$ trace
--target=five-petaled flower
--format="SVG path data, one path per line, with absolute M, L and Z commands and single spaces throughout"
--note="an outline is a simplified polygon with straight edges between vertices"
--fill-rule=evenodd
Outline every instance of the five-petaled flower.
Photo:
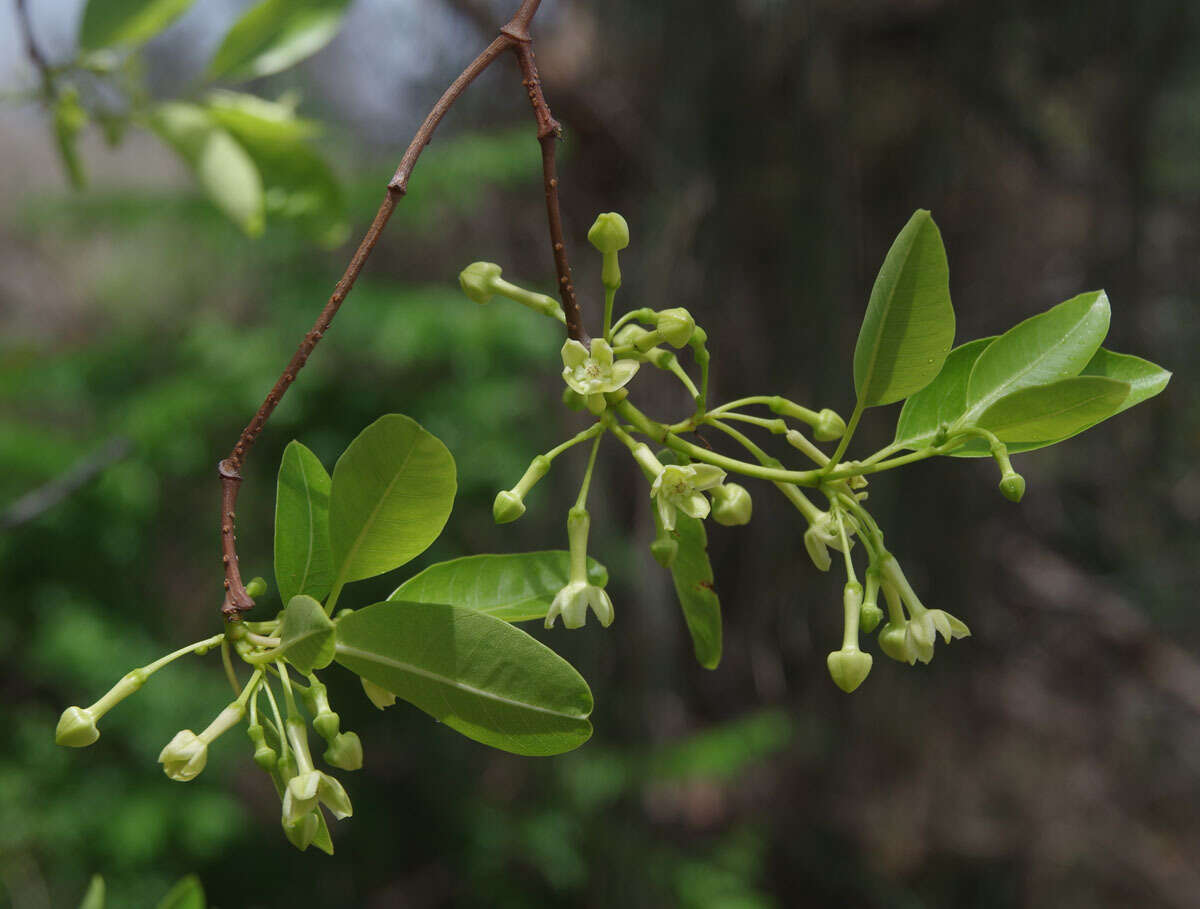
M 575 629 L 584 627 L 588 610 L 590 607 L 603 627 L 607 627 L 612 624 L 614 617 L 613 605 L 609 596 L 603 588 L 584 581 L 571 581 L 561 589 L 555 597 L 545 619 L 545 628 L 552 628 L 557 617 L 562 616 L 564 628 Z
M 593 338 L 590 353 L 581 342 L 572 339 L 565 342 L 561 351 L 564 367 L 562 375 L 568 386 L 586 399 L 589 410 L 597 414 L 603 412 L 606 405 L 604 394 L 617 391 L 626 385 L 637 371 L 640 365 L 636 360 L 628 359 L 614 360 L 613 348 L 602 338 Z
M 704 464 L 666 465 L 655 479 L 651 487 L 651 493 L 664 528 L 669 531 L 674 530 L 677 510 L 693 518 L 700 519 L 707 517 L 710 511 L 710 504 L 701 491 L 716 487 L 724 480 L 725 471 L 712 465 Z

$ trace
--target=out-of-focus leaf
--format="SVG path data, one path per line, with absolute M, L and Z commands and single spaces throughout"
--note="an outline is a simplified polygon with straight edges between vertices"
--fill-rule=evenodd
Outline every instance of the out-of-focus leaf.
M 854 352 L 854 381 L 860 407 L 884 405 L 905 398 L 927 385 L 938 373 L 954 341 L 955 317 L 949 294 L 948 269 L 941 236 L 928 211 L 916 211 L 891 246 L 874 284 Z
M 284 611 L 279 633 L 280 643 L 275 653 L 286 658 L 296 669 L 305 675 L 328 666 L 334 657 L 335 637 L 334 623 L 329 619 L 320 603 L 311 597 L 301 595 L 292 598 Z
M 98 873 L 92 877 L 78 909 L 104 909 L 105 905 L 106 893 L 105 880 Z
M 201 107 L 180 102 L 169 102 L 156 108 L 149 121 L 153 130 L 179 153 L 193 171 L 204 190 L 223 212 L 249 235 L 256 236 L 261 233 L 264 225 L 264 191 L 259 171 L 247 151 Z
M 187 875 L 176 883 L 158 904 L 157 909 L 206 909 L 206 898 L 199 878 L 195 875 Z
M 678 513 L 673 534 L 679 545 L 671 570 L 674 585 L 688 629 L 692 638 L 696 660 L 705 668 L 714 669 L 719 665 L 722 651 L 722 625 L 719 599 L 713 584 L 713 573 L 706 549 L 707 539 L 702 521 Z
M 409 417 L 390 413 L 378 419 L 359 434 L 340 457 L 334 468 L 330 502 L 330 530 L 334 561 L 334 587 L 387 572 L 418 556 L 437 538 L 449 517 L 456 490 L 455 464 L 453 458 L 442 442 Z
M 55 137 L 61 160 L 72 186 L 77 189 L 85 188 L 87 182 L 85 173 L 78 153 L 77 142 L 80 131 L 86 126 L 88 119 L 87 113 L 80 104 L 78 92 L 71 87 L 60 92 L 54 103 L 53 112 Z
M 330 593 L 333 577 L 332 554 L 329 535 L 329 502 L 331 478 L 315 454 L 298 441 L 293 441 L 285 448 L 278 475 L 275 520 L 274 555 L 275 576 L 281 600 L 286 604 L 298 594 L 306 594 L 321 601 Z
M 951 425 L 965 412 L 967 380 L 975 362 L 995 337 L 987 337 L 963 344 L 951 351 L 936 378 L 927 386 L 906 400 L 897 422 L 894 444 L 914 449 L 928 445 L 942 425 Z
M 746 767 L 784 749 L 794 736 L 794 726 L 787 714 L 779 710 L 766 710 L 694 735 L 680 742 L 666 747 L 651 758 L 645 776 L 654 779 L 730 779 L 744 771 Z
M 336 662 L 412 704 L 471 739 L 504 750 L 523 755 L 549 755 L 569 751 L 584 743 L 593 732 L 588 717 L 593 705 L 590 689 L 577 671 L 553 651 L 511 624 L 474 610 L 442 604 L 385 602 L 351 612 L 338 620 Z
M 219 92 L 210 97 L 208 109 L 214 119 L 233 135 L 255 161 L 264 186 L 267 215 L 295 222 L 308 235 L 323 246 L 335 246 L 345 241 L 349 231 L 341 187 L 330 167 L 305 140 L 314 133 L 314 124 L 293 117 L 288 106 L 230 92 Z
M 244 14 L 226 35 L 211 62 L 208 70 L 210 78 L 251 79 L 279 72 L 315 53 L 327 44 L 339 30 L 349 0 L 264 0 Z
M 1045 385 L 1022 389 L 997 401 L 980 416 L 976 425 L 993 433 L 1003 442 L 1043 442 L 1069 437 L 1115 413 L 1128 395 L 1130 387 L 1127 383 L 1097 376 L 1071 378 Z
M 447 604 L 465 607 L 511 622 L 544 619 L 555 596 L 568 582 L 569 554 L 563 550 L 512 554 L 488 554 L 465 557 L 431 565 L 401 585 L 387 600 Z M 588 575 L 590 583 L 604 588 L 608 580 L 606 568 L 589 558 Z
M 966 410 L 957 422 L 969 426 L 985 411 L 1000 399 L 1024 388 L 1047 384 L 1078 375 L 1098 349 L 1108 329 L 1110 316 L 1109 302 L 1103 290 L 1081 294 L 1021 322 L 997 338 L 977 359 L 968 380 Z
M 194 0 L 88 0 L 81 21 L 79 43 L 83 51 L 94 51 L 114 46 L 136 47 L 155 36 L 190 8 Z

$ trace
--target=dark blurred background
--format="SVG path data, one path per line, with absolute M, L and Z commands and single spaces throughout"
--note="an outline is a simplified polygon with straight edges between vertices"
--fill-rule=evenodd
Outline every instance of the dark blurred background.
M 52 728 L 65 704 L 90 703 L 126 670 L 216 629 L 221 591 L 214 462 L 227 451 L 340 275 L 350 247 L 323 252 L 283 227 L 250 242 L 213 210 L 169 155 L 135 134 L 116 152 L 85 141 L 93 188 L 69 193 L 37 110 L 9 105 L 0 118 L 0 905 L 29 909 L 76 905 L 92 872 L 106 876 L 114 906 L 150 906 L 181 873 L 197 871 L 216 906 L 1195 907 L 1200 890 L 1200 644 L 1191 610 L 1200 579 L 1200 416 L 1196 401 L 1200 225 L 1200 6 L 1178 0 L 956 3 L 938 0 L 545 1 L 534 30 L 547 98 L 566 130 L 560 163 L 564 216 L 586 318 L 600 318 L 599 261 L 583 237 L 597 211 L 620 210 L 632 226 L 618 306 L 687 306 L 710 333 L 716 399 L 774 392 L 848 414 L 853 404 L 850 357 L 872 280 L 892 238 L 915 207 L 931 208 L 947 247 L 960 341 L 995 333 L 1080 291 L 1106 287 L 1114 307 L 1108 346 L 1156 360 L 1176 374 L 1163 396 L 1057 448 L 1014 458 L 1030 487 L 1020 507 L 1001 498 L 991 461 L 929 461 L 871 481 L 873 511 L 928 605 L 960 615 L 975 632 L 915 669 L 882 658 L 853 697 L 834 688 L 824 664 L 840 633 L 840 582 L 807 562 L 799 516 L 766 485 L 750 484 L 756 515 L 748 529 L 708 528 L 725 621 L 725 659 L 715 672 L 698 668 L 667 577 L 646 552 L 653 531 L 643 482 L 615 445 L 605 444 L 593 510 L 593 554 L 611 569 L 614 627 L 536 634 L 579 666 L 597 696 L 594 739 L 576 754 L 522 760 L 469 742 L 404 704 L 378 714 L 347 675 L 331 672 L 335 708 L 365 742 L 366 768 L 346 780 L 358 814 L 334 829 L 336 856 L 295 853 L 280 833 L 278 803 L 237 730 L 215 745 L 208 772 L 186 787 L 165 779 L 154 758 L 177 728 L 201 728 L 229 697 L 215 658 L 175 665 L 105 719 L 102 739 L 85 753 L 55 747 Z M 500 262 L 515 281 L 552 288 L 534 127 L 513 61 L 501 60 L 447 117 L 356 291 L 254 451 L 240 505 L 243 568 L 269 578 L 275 468 L 285 443 L 298 436 L 327 462 L 381 412 L 407 412 L 440 436 L 459 461 L 459 503 L 443 538 L 414 565 L 353 595 L 361 605 L 430 561 L 466 553 L 562 547 L 583 452 L 558 462 L 519 523 L 497 530 L 489 506 L 532 457 L 584 423 L 559 405 L 559 334 L 511 305 L 473 306 L 456 289 L 457 271 L 478 258 Z M 516 0 L 358 0 L 334 44 L 297 69 L 251 86 L 262 95 L 302 90 L 301 111 L 330 124 L 323 144 L 345 185 L 356 238 L 429 103 L 511 12 Z M 151 86 L 164 97 L 184 96 L 242 2 L 203 0 L 148 49 Z M 79 8 L 67 1 L 31 5 L 49 57 L 70 55 Z M 28 82 L 7 3 L 0 13 L 0 72 L 11 86 Z M 852 451 L 867 452 L 890 440 L 895 408 L 869 411 Z M 664 394 L 650 400 L 656 415 L 678 419 L 684 402 Z

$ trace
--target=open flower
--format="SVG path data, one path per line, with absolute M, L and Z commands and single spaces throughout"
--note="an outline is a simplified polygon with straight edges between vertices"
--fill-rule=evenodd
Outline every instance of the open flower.
M 613 350 L 607 342 L 599 337 L 591 340 L 590 354 L 581 342 L 571 339 L 564 343 L 561 353 L 564 364 L 563 378 L 571 389 L 586 399 L 589 410 L 598 414 L 605 409 L 604 393 L 617 391 L 626 385 L 637 371 L 640 364 L 631 358 L 614 361 Z
M 603 627 L 607 627 L 612 624 L 614 617 L 613 605 L 610 598 L 604 589 L 584 581 L 572 581 L 562 588 L 555 597 L 545 619 L 545 628 L 552 628 L 558 616 L 562 616 L 564 628 L 577 629 L 585 626 L 588 608 L 593 611 Z
M 720 485 L 725 476 L 725 471 L 708 464 L 692 464 L 688 465 L 668 465 L 658 474 L 651 487 L 651 495 L 654 499 L 660 518 L 665 529 L 671 532 L 675 527 L 677 509 L 692 518 L 701 519 L 707 517 L 710 511 L 710 503 L 700 492 Z
M 283 799 L 283 821 L 285 826 L 294 825 L 302 822 L 304 817 L 318 810 L 318 802 L 329 808 L 336 818 L 341 819 L 352 815 L 352 807 L 347 794 L 341 784 L 333 777 L 315 769 L 298 775 L 287 781 Z
M 887 556 L 880 565 L 882 587 L 889 604 L 890 619 L 878 635 L 881 648 L 892 659 L 913 664 L 918 660 L 927 664 L 932 660 L 937 634 L 941 634 L 945 642 L 969 636 L 971 632 L 965 623 L 943 610 L 924 607 L 893 557 Z M 900 607 L 901 602 L 909 617 L 905 620 Z

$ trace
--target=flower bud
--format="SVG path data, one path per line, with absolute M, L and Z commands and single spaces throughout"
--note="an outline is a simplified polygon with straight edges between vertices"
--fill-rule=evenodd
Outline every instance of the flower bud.
M 879 633 L 878 640 L 881 650 L 890 658 L 897 661 L 911 664 L 915 662 L 915 654 L 911 654 L 907 641 L 906 630 L 904 624 L 898 625 L 889 622 Z
M 829 653 L 827 657 L 827 668 L 835 684 L 847 693 L 853 692 L 867 677 L 872 666 L 873 660 L 870 654 L 862 652 L 856 648 L 852 647 Z
M 363 761 L 362 743 L 356 733 L 352 732 L 338 733 L 330 743 L 323 756 L 325 761 L 332 766 L 348 771 L 361 769 Z
M 860 626 L 863 631 L 867 633 L 873 632 L 883 618 L 883 612 L 877 604 L 873 602 L 864 602 L 860 610 Z
M 603 253 L 609 253 L 618 251 L 627 247 L 630 239 L 628 225 L 625 219 L 620 214 L 613 212 L 599 214 L 587 235 L 590 243 L 599 251 Z
M 475 262 L 463 269 L 459 276 L 460 286 L 469 299 L 479 304 L 485 304 L 489 302 L 494 294 L 494 281 L 502 275 L 502 268 L 494 263 L 482 262 Z
M 691 340 L 695 327 L 695 321 L 689 312 L 683 308 L 673 308 L 661 311 L 657 315 L 657 328 L 662 338 L 675 348 L 682 348 Z
M 167 776 L 176 781 L 191 781 L 204 769 L 207 759 L 207 744 L 191 730 L 182 730 L 165 746 L 158 758 Z
M 659 338 L 655 331 L 650 331 L 639 325 L 630 323 L 624 326 L 618 331 L 614 338 L 613 343 L 615 347 L 633 347 L 640 351 L 645 351 L 653 347 Z
M 247 733 L 255 747 L 254 756 L 254 761 L 260 768 L 269 773 L 275 770 L 277 763 L 277 752 L 266 743 L 263 727 L 259 724 L 254 724 L 247 727 Z
M 1010 470 L 1002 476 L 999 487 L 1003 495 L 1012 502 L 1020 502 L 1024 494 L 1026 485 L 1023 477 L 1014 471 Z
M 819 411 L 817 421 L 813 426 L 813 436 L 819 441 L 833 441 L 841 438 L 845 432 L 846 425 L 843 419 L 833 410 L 826 408 Z
M 99 732 L 93 715 L 90 710 L 76 706 L 72 706 L 63 711 L 57 726 L 55 736 L 55 740 L 58 745 L 70 747 L 85 747 L 95 742 L 99 737 Z
M 257 598 L 262 596 L 267 592 L 268 588 L 267 582 L 261 577 L 255 577 L 245 585 L 245 592 L 252 598 Z
M 359 676 L 364 692 L 370 701 L 381 710 L 396 703 L 397 698 L 395 694 L 363 677 Z
M 752 499 L 747 490 L 737 483 L 725 483 L 710 490 L 712 502 L 712 517 L 720 524 L 727 526 L 738 526 L 748 524 L 752 515 Z
M 586 398 L 567 386 L 563 391 L 562 400 L 565 406 L 574 411 L 583 411 L 586 407 Z
M 340 720 L 338 713 L 327 711 L 318 714 L 313 721 L 313 726 L 321 737 L 328 741 L 332 739 L 339 734 Z
M 493 510 L 493 516 L 496 524 L 504 524 L 517 520 L 525 513 L 526 508 L 521 497 L 510 491 L 505 490 L 498 493 L 494 501 Z
M 669 570 L 673 565 L 677 556 L 679 548 L 678 541 L 668 534 L 657 537 L 650 545 L 650 551 L 655 560 L 664 568 Z

